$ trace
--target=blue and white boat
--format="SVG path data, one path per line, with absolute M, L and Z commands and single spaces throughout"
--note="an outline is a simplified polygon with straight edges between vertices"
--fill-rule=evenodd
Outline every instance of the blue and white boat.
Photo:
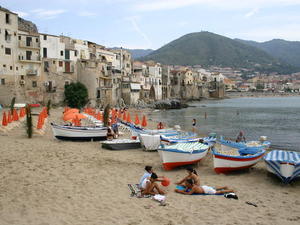
M 199 161 L 205 157 L 208 151 L 209 147 L 209 145 L 197 142 L 192 142 L 190 143 L 179 143 L 172 145 L 161 145 L 158 150 L 160 156 L 165 170 L 170 170 L 176 167 L 186 165 L 198 163 Z
M 271 143 L 271 142 L 265 140 L 265 137 L 259 141 L 254 141 L 240 142 L 236 142 L 229 140 L 225 140 L 221 135 L 219 142 L 221 144 L 222 144 L 233 147 L 234 148 L 241 148 L 254 147 L 268 149 L 270 147 Z
M 284 183 L 288 183 L 290 182 L 294 179 L 298 177 L 300 177 L 300 154 L 299 152 L 289 151 L 278 150 L 274 150 L 270 152 L 264 157 L 265 162 L 267 166 L 267 170 L 272 173 L 278 176 Z

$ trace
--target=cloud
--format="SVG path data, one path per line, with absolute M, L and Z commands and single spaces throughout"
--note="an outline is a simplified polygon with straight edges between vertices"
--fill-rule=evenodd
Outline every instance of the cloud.
M 67 11 L 63 9 L 49 10 L 38 8 L 40 9 L 35 9 L 30 11 L 35 14 L 36 14 L 37 17 L 45 19 L 52 19 L 57 17 L 61 14 L 65 13 Z
M 23 17 L 23 18 L 28 16 L 29 14 L 25 12 L 19 11 L 13 11 L 18 14 L 19 17 Z
M 132 25 L 134 30 L 141 36 L 142 36 L 144 40 L 145 40 L 147 44 L 148 45 L 143 48 L 151 48 L 152 43 L 151 42 L 147 35 L 144 33 L 138 25 L 137 22 L 137 18 L 139 17 L 135 16 L 131 16 L 133 17 L 128 17 L 124 19 L 130 21 L 131 25 Z
M 246 14 L 245 15 L 246 18 L 250 18 L 251 17 L 259 12 L 259 9 L 257 8 L 255 8 L 253 9 Z
M 79 16 L 86 17 L 92 17 L 97 15 L 97 14 L 92 12 L 86 11 L 82 11 L 78 13 Z
M 244 1 L 238 0 L 181 0 L 154 0 L 150 1 L 144 0 L 139 0 L 134 4 L 133 8 L 138 11 L 150 11 L 167 10 L 171 10 L 191 6 L 199 5 L 204 6 L 213 7 L 226 10 L 243 9 L 247 9 L 255 7 L 255 8 L 281 6 L 300 5 L 300 0 L 242 0 Z

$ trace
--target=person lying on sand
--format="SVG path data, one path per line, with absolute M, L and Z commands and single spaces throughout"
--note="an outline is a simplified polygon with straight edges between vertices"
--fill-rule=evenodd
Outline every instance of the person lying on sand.
M 152 195 L 159 194 L 164 195 L 165 193 L 160 187 L 158 183 L 155 183 L 159 180 L 157 174 L 153 173 L 152 172 L 151 176 L 143 180 L 141 187 L 142 191 L 141 193 L 144 195 Z
M 181 190 L 175 189 L 175 192 L 188 195 L 195 194 L 220 194 L 234 192 L 234 191 L 225 186 L 221 187 L 217 187 L 215 188 L 207 186 L 199 186 L 195 185 L 193 180 L 191 179 L 187 179 L 185 183 L 186 188 L 185 190 Z
M 186 169 L 188 173 L 189 174 L 180 181 L 176 183 L 175 184 L 184 186 L 186 185 L 184 185 L 186 180 L 191 179 L 192 179 L 194 183 L 196 186 L 200 186 L 200 178 L 195 170 L 191 167 L 187 167 Z

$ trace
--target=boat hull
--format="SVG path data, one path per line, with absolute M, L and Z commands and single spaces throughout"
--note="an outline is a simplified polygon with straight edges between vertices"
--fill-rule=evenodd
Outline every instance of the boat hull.
M 270 152 L 269 152 L 264 158 L 266 165 L 267 170 L 272 173 L 279 177 L 284 183 L 290 183 L 292 180 L 300 177 L 300 154 L 295 152 L 291 152 L 279 150 L 274 150 Z
M 108 143 L 102 143 L 102 147 L 109 150 L 123 150 L 136 149 L 141 148 L 141 143 L 139 142 L 135 142 L 137 143 L 110 143 L 112 144 Z
M 253 156 L 245 156 L 247 157 L 239 156 L 231 156 L 227 155 L 217 154 L 214 151 L 213 157 L 214 165 L 214 169 L 216 173 L 228 173 L 233 171 L 247 169 L 253 166 L 258 162 L 259 162 L 264 155 L 264 151 L 263 151 L 259 154 L 257 154 Z
M 167 170 L 171 170 L 176 167 L 186 165 L 194 164 L 199 162 L 200 161 L 207 155 L 208 149 L 204 150 L 200 152 L 195 153 L 183 152 L 179 152 L 167 151 L 162 149 L 158 149 L 159 154 L 162 160 L 164 169 Z
M 56 139 L 75 141 L 81 141 L 102 140 L 106 140 L 107 132 L 107 128 L 103 127 L 98 127 L 100 128 L 94 127 L 76 127 L 62 126 L 51 124 L 54 137 L 58 138 Z

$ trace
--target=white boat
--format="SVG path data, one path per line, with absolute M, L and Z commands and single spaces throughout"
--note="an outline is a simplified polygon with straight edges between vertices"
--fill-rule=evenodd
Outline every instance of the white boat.
M 139 140 L 140 138 L 141 144 L 142 146 L 145 151 L 156 151 L 159 147 L 161 143 L 160 136 L 160 134 L 146 134 L 140 133 L 139 135 L 138 133 Z
M 264 155 L 265 151 L 263 148 L 251 147 L 236 148 L 231 146 L 231 145 L 220 144 L 220 147 L 212 149 L 213 155 L 213 157 L 214 169 L 216 173 L 227 173 L 233 171 L 246 169 L 251 167 L 255 165 Z
M 165 170 L 170 170 L 176 167 L 185 165 L 194 164 L 198 162 L 205 157 L 208 151 L 209 147 L 207 144 L 205 144 L 197 142 L 194 142 L 190 143 L 180 143 L 172 145 L 162 145 L 158 150 L 160 156 L 163 163 L 163 166 Z
M 183 131 L 183 133 L 167 135 L 162 134 L 161 137 L 161 143 L 164 144 L 170 145 L 171 144 L 181 143 L 198 142 L 203 141 L 201 142 L 206 143 L 210 145 L 214 145 L 215 141 L 216 143 L 216 138 L 214 137 L 206 137 L 200 138 L 202 137 L 197 137 L 197 134 L 190 132 L 184 133 Z
M 222 144 L 229 145 L 236 148 L 254 147 L 259 147 L 267 149 L 270 147 L 271 143 L 272 142 L 267 141 L 265 136 L 263 136 L 262 135 L 261 140 L 257 141 L 238 142 L 236 142 L 228 140 L 223 139 L 223 137 L 220 138 L 219 142 Z
M 278 150 L 274 150 L 270 152 L 264 157 L 264 160 L 267 166 L 267 170 L 272 173 L 278 176 L 284 183 L 288 183 L 292 181 L 294 179 L 298 177 L 300 177 L 300 154 L 299 152 L 287 151 Z
M 136 149 L 141 148 L 141 144 L 139 140 L 125 139 L 112 139 L 114 140 L 109 140 L 102 142 L 102 147 L 111 150 L 121 150 Z
M 57 139 L 68 140 L 80 141 L 97 140 L 102 140 L 106 139 L 107 133 L 107 128 L 105 127 L 100 127 L 74 126 L 68 126 L 56 125 L 52 123 L 51 123 L 53 134 Z

